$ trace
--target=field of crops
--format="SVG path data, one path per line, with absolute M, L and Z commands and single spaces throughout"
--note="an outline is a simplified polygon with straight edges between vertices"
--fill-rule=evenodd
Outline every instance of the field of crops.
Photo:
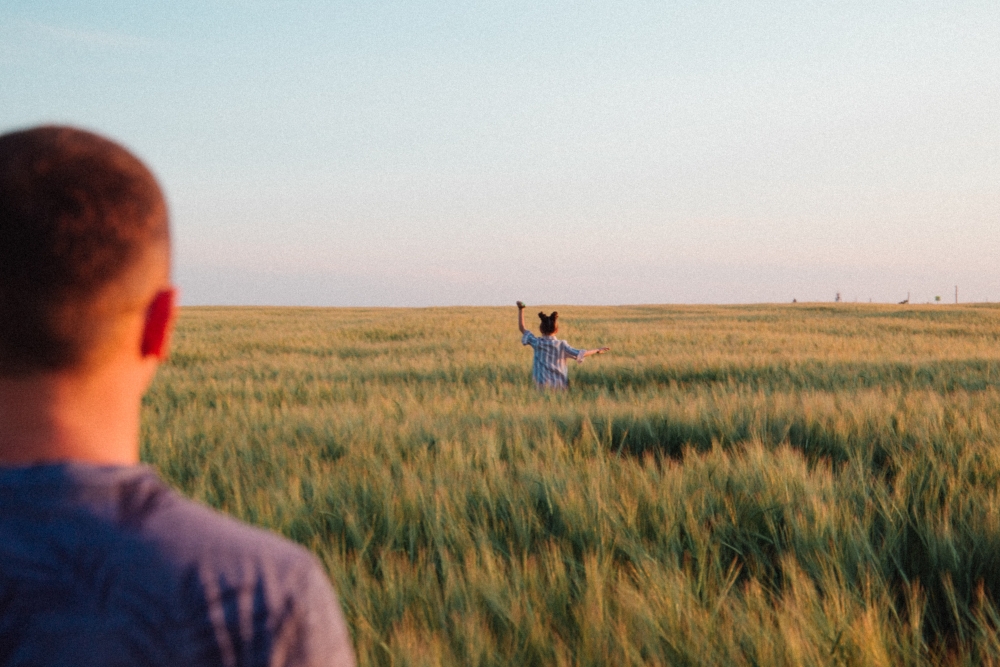
M 798 305 L 731 307 L 560 307 L 562 336 L 578 347 L 612 346 L 613 353 L 572 365 L 569 393 L 539 393 L 530 382 L 531 350 L 520 346 L 514 307 L 427 309 L 184 309 L 171 355 L 145 400 L 142 457 L 185 493 L 247 521 L 273 529 L 307 546 L 324 562 L 341 598 L 362 665 L 854 665 L 989 664 L 1000 659 L 1000 308 L 991 306 Z

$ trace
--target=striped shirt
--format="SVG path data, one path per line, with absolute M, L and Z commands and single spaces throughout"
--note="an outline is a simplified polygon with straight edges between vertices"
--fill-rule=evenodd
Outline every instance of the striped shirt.
M 572 348 L 566 341 L 560 340 L 551 335 L 537 337 L 530 331 L 525 331 L 522 337 L 522 345 L 529 345 L 534 349 L 533 378 L 538 387 L 564 389 L 568 387 L 568 378 L 567 359 L 573 358 L 582 363 L 584 359 L 585 351 Z

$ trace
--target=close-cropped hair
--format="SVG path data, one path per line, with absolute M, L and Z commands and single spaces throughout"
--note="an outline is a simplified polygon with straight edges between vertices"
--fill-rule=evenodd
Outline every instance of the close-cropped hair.
M 100 296 L 143 258 L 151 247 L 169 244 L 168 217 L 164 198 L 154 176 L 142 162 L 123 147 L 96 134 L 69 127 L 45 126 L 0 135 L 0 377 L 70 368 L 80 363 L 100 335 L 102 323 L 94 308 Z
M 557 322 L 558 312 L 554 311 L 549 315 L 547 315 L 543 312 L 539 312 L 540 324 L 540 332 L 544 335 L 550 335 L 556 332 L 558 327 Z

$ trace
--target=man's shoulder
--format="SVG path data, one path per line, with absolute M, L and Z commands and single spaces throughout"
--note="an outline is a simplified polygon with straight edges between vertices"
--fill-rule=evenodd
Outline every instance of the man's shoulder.
M 207 557 L 223 558 L 232 557 L 276 559 L 289 564 L 299 561 L 311 562 L 312 556 L 307 550 L 274 533 L 240 522 L 206 506 L 186 498 L 166 484 L 153 469 L 145 466 L 97 466 L 66 464 L 0 470 L 0 499 L 8 509 L 3 518 L 23 532 L 43 523 L 47 524 L 51 543 L 65 533 L 69 542 L 78 531 L 90 531 L 94 545 L 109 542 L 109 549 L 146 552 L 142 547 L 152 547 L 180 562 Z
M 284 573 L 283 578 L 294 572 L 315 567 L 318 563 L 314 556 L 303 547 L 275 533 L 237 520 L 205 505 L 188 499 L 171 489 L 166 489 L 157 509 L 144 518 L 140 531 L 143 540 L 155 545 L 163 556 L 180 566 L 197 565 L 201 568 L 224 569 L 265 568 L 273 574 Z
M 207 607 L 207 615 L 215 629 L 213 635 L 231 637 L 222 646 L 223 653 L 245 641 L 247 631 L 254 637 L 266 637 L 271 651 L 289 656 L 290 664 L 315 665 L 354 665 L 354 659 L 346 623 L 324 570 L 318 559 L 302 546 L 272 532 L 243 523 L 171 491 L 159 510 L 150 514 L 142 531 L 143 537 L 177 573 L 196 586 Z
M 15 497 L 20 528 L 18 534 L 27 541 L 34 525 L 48 524 L 49 541 L 74 550 L 86 533 L 91 550 L 99 550 L 125 570 L 143 571 L 166 592 L 193 580 L 235 582 L 263 581 L 275 592 L 295 589 L 321 569 L 317 559 L 306 549 L 275 533 L 243 523 L 207 506 L 188 499 L 165 483 L 152 468 L 141 466 L 105 467 L 78 465 L 47 466 L 1 476 L 15 482 L 7 488 Z
M 321 564 L 307 550 L 275 534 L 244 524 L 180 496 L 147 467 L 107 468 L 67 465 L 0 471 L 0 554 L 0 596 L 9 602 L 0 609 L 0 645 L 18 647 L 29 656 L 55 655 L 44 637 L 59 636 L 69 652 L 78 640 L 90 646 L 92 655 L 74 662 L 71 656 L 38 664 L 111 664 L 99 656 L 117 655 L 119 664 L 236 664 L 235 656 L 253 656 L 252 664 L 352 664 L 350 643 L 343 617 Z M 271 663 L 269 655 L 305 655 L 299 662 Z M 337 662 L 324 662 L 318 656 L 341 655 Z

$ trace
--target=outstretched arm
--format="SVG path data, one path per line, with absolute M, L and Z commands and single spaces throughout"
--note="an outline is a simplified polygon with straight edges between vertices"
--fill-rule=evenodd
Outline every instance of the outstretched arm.
M 601 347 L 603 348 L 585 350 L 583 356 L 585 357 L 593 355 L 602 354 L 606 352 L 610 351 L 610 347 Z
M 521 301 L 517 301 L 518 313 L 518 326 L 521 333 L 524 334 L 526 331 L 523 312 L 524 312 L 525 304 Z

